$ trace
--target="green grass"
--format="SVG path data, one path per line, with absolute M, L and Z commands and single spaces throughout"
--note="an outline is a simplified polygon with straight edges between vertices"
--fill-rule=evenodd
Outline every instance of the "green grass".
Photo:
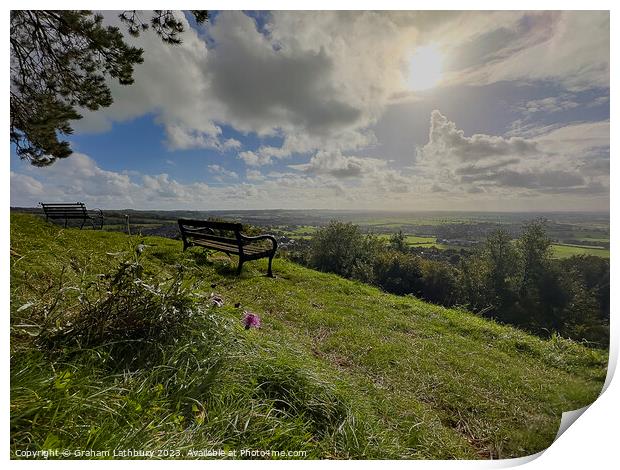
M 405 235 L 405 241 L 407 245 L 417 247 L 427 247 L 440 246 L 436 242 L 436 237 L 426 237 L 411 235 Z M 388 234 L 379 234 L 378 237 L 387 240 L 392 236 L 392 232 Z
M 412 235 L 408 235 L 407 237 L 406 235 L 406 243 L 410 245 L 428 245 L 433 246 L 436 242 L 436 237 L 424 237 Z
M 265 277 L 265 260 L 247 263 L 240 278 L 234 275 L 235 262 L 220 254 L 208 256 L 198 248 L 182 252 L 180 242 L 156 237 L 138 238 L 115 232 L 64 230 L 28 215 L 14 214 L 11 218 L 11 456 L 17 451 L 65 448 L 103 450 L 135 448 L 156 451 L 175 448 L 183 459 L 190 449 L 260 449 L 305 451 L 305 458 L 493 458 L 529 455 L 549 446 L 557 432 L 562 412 L 586 406 L 597 398 L 606 375 L 607 354 L 557 337 L 547 341 L 459 310 L 437 307 L 415 299 L 386 294 L 373 287 L 307 269 L 281 259 L 274 260 L 275 279 Z M 135 305 L 151 316 L 150 333 L 125 338 L 115 322 L 126 322 L 121 304 L 103 288 L 123 260 L 136 260 L 135 247 L 142 239 L 147 246 L 139 259 L 145 288 L 138 284 Z M 176 315 L 165 295 L 182 269 L 192 315 Z M 112 300 L 117 316 L 95 318 L 102 331 L 115 332 L 112 340 L 94 329 L 93 336 L 71 336 L 71 332 L 109 307 L 101 298 Z M 262 320 L 262 329 L 245 330 L 240 322 L 243 308 L 258 313 Z M 210 307 L 208 299 L 212 291 L 224 297 L 225 307 Z M 168 313 L 164 320 L 151 313 L 151 307 Z M 131 319 L 140 319 L 135 309 L 126 310 Z M 60 337 L 55 343 L 41 340 Z
M 610 249 L 599 247 L 585 246 L 566 244 L 552 244 L 553 257 L 560 259 L 576 255 L 589 255 L 598 256 L 604 258 L 610 258 Z

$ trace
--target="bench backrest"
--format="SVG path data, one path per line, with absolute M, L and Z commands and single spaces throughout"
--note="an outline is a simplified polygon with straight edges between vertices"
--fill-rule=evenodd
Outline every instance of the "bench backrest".
M 241 238 L 242 224 L 240 223 L 212 221 L 208 220 L 188 219 L 178 219 L 178 223 L 182 238 L 185 242 L 190 237 L 198 239 L 209 240 L 240 245 L 242 243 Z M 222 232 L 234 232 L 234 238 L 223 235 Z
M 47 217 L 56 218 L 84 217 L 88 217 L 88 213 L 84 203 L 76 202 L 78 203 L 39 203 L 42 207 L 44 212 Z

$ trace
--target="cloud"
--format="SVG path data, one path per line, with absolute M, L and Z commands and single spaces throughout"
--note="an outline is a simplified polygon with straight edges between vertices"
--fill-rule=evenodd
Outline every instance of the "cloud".
M 292 169 L 303 172 L 308 175 L 325 177 L 340 181 L 355 181 L 361 190 L 378 195 L 388 193 L 405 193 L 410 192 L 412 185 L 411 178 L 404 175 L 398 170 L 389 167 L 385 160 L 376 158 L 352 156 L 344 155 L 338 151 L 318 151 L 306 164 L 288 165 Z
M 458 57 L 470 55 L 470 59 L 462 61 L 460 70 L 452 73 L 450 78 L 453 83 L 488 84 L 506 80 L 551 81 L 575 91 L 599 87 L 609 88 L 609 60 L 610 56 L 609 11 L 555 11 L 551 12 L 529 12 L 506 16 L 492 29 L 482 29 L 468 41 L 456 42 L 450 53 Z
M 336 170 L 338 177 L 329 173 L 315 174 L 297 171 L 283 172 L 273 171 L 266 175 L 251 169 L 246 174 L 247 181 L 236 181 L 239 175 L 219 165 L 210 165 L 209 170 L 216 175 L 233 179 L 231 183 L 224 185 L 211 185 L 202 181 L 182 182 L 167 173 L 155 174 L 144 174 L 137 172 L 117 172 L 104 169 L 94 160 L 85 154 L 75 153 L 71 158 L 58 161 L 53 166 L 45 168 L 35 168 L 23 162 L 20 171 L 11 171 L 11 205 L 16 206 L 34 206 L 40 201 L 81 201 L 92 207 L 115 209 L 123 208 L 172 210 L 177 209 L 205 210 L 209 209 L 268 208 L 340 208 L 344 205 L 351 208 L 385 201 L 386 197 L 399 198 L 410 190 L 410 181 L 397 171 L 386 168 L 381 164 L 360 159 L 365 170 L 359 178 L 346 178 Z M 369 171 L 373 165 L 379 165 L 376 172 Z
M 572 123 L 552 129 L 547 132 L 541 132 L 533 138 L 539 147 L 544 151 L 555 153 L 582 154 L 590 149 L 597 148 L 608 148 L 610 136 L 610 123 L 607 119 L 606 121 L 601 121 L 578 123 Z
M 45 195 L 43 184 L 38 180 L 27 175 L 17 173 L 10 171 L 10 178 L 11 205 L 19 205 L 23 201 L 30 201 L 25 204 L 27 205 L 31 205 L 35 199 Z
M 84 119 L 74 122 L 77 132 L 109 131 L 112 122 L 129 120 L 150 113 L 164 128 L 169 149 L 212 148 L 224 151 L 241 147 L 236 140 L 222 141 L 221 123 L 244 133 L 254 133 L 260 136 L 278 136 L 283 138 L 282 147 L 266 147 L 253 156 L 245 152 L 240 156 L 257 165 L 267 163 L 276 158 L 285 158 L 294 153 L 312 152 L 325 147 L 351 150 L 369 142 L 367 127 L 378 117 L 388 96 L 401 86 L 402 74 L 400 67 L 402 53 L 416 33 L 413 25 L 397 25 L 394 15 L 369 12 L 275 12 L 263 30 L 259 31 L 253 19 L 241 12 L 226 11 L 219 14 L 206 31 L 211 39 L 208 45 L 200 36 L 205 31 L 196 31 L 182 18 L 186 30 L 181 45 L 171 47 L 149 32 L 126 40 L 144 49 L 144 63 L 135 67 L 135 85 L 123 86 L 110 82 L 115 101 L 111 107 L 95 112 L 84 111 Z M 118 24 L 115 12 L 104 12 L 107 23 Z M 311 41 L 300 40 L 301 36 L 313 36 Z
M 76 132 L 106 131 L 113 124 L 149 114 L 163 129 L 168 150 L 213 149 L 236 157 L 241 168 L 233 172 L 221 166 L 210 168 L 216 178 L 230 178 L 229 186 L 182 182 L 173 177 L 173 167 L 148 175 L 108 171 L 80 153 L 54 166 L 65 170 L 14 171 L 15 199 L 29 200 L 46 195 L 83 199 L 88 196 L 93 203 L 139 207 L 199 207 L 207 200 L 216 207 L 275 205 L 305 207 L 338 204 L 362 207 L 394 207 L 397 201 L 410 207 L 454 207 L 476 200 L 531 198 L 546 194 L 603 194 L 609 186 L 609 120 L 589 123 L 555 123 L 544 128 L 537 120 L 586 103 L 577 90 L 596 88 L 599 95 L 607 93 L 609 68 L 609 12 L 405 12 L 279 11 L 263 15 L 266 22 L 259 27 L 254 19 L 242 12 L 225 11 L 206 27 L 191 28 L 187 22 L 182 45 L 171 47 L 149 32 L 128 40 L 145 50 L 145 63 L 136 67 L 134 86 L 111 85 L 115 102 L 111 107 L 90 113 L 76 123 Z M 446 111 L 438 95 L 446 102 L 446 87 L 424 96 L 407 89 L 410 59 L 417 46 L 436 43 L 446 59 L 443 86 L 454 85 L 454 97 L 467 86 L 513 81 L 505 95 L 507 110 L 521 119 L 508 134 L 498 135 L 498 131 L 466 135 L 462 128 L 486 128 L 481 124 L 488 102 L 471 112 L 472 121 L 455 123 L 438 110 L 432 112 L 427 142 L 414 131 L 406 140 L 397 130 L 385 132 L 375 126 L 388 107 L 396 103 L 429 112 L 436 107 Z M 530 98 L 515 91 L 518 84 L 534 82 L 545 91 Z M 412 166 L 401 170 L 402 158 L 410 158 L 412 147 L 422 142 Z M 104 12 L 107 22 L 117 24 L 115 12 Z M 293 157 L 300 163 L 287 170 L 285 160 Z M 607 96 L 598 96 L 591 103 L 604 104 Z M 269 164 L 274 171 L 258 171 Z
M 287 135 L 284 139 L 282 145 L 278 147 L 262 145 L 253 151 L 247 151 L 239 152 L 238 157 L 244 161 L 247 165 L 255 167 L 273 164 L 275 161 L 287 158 L 294 154 L 306 154 L 315 151 L 319 148 L 325 152 L 341 152 L 344 148 L 351 151 L 362 149 L 369 148 L 377 144 L 377 139 L 373 132 L 368 130 L 362 131 L 344 130 L 336 137 L 330 137 L 326 136 L 319 141 L 311 137 L 300 134 Z
M 500 169 L 506 166 L 519 163 L 521 160 L 517 158 L 508 158 L 500 161 L 496 163 L 491 163 L 479 165 L 475 165 L 471 164 L 459 167 L 455 171 L 456 174 L 461 175 L 474 175 L 483 174 Z
M 226 139 L 221 143 L 220 136 L 222 132 L 220 128 L 216 126 L 206 132 L 188 128 L 178 124 L 170 124 L 166 126 L 167 144 L 169 149 L 174 150 L 182 150 L 198 148 L 211 148 L 223 152 L 229 150 L 238 149 L 243 145 L 238 140 L 231 138 Z
M 307 164 L 290 165 L 291 168 L 303 171 L 309 174 L 322 175 L 329 175 L 338 178 L 344 178 L 359 177 L 382 169 L 387 165 L 385 161 L 373 158 L 361 158 L 353 156 L 345 156 L 337 151 L 332 152 L 320 151 L 315 154 Z
M 578 187 L 584 185 L 585 179 L 577 173 L 573 172 L 557 170 L 535 170 L 519 171 L 502 169 L 504 170 L 490 171 L 473 175 L 465 175 L 461 177 L 461 182 L 488 182 L 494 185 L 509 188 L 526 188 L 530 189 L 555 188 L 557 189 Z
M 578 107 L 579 103 L 575 101 L 572 95 L 568 94 L 561 94 L 563 95 L 528 101 L 518 108 L 523 112 L 529 114 L 544 112 L 545 113 L 552 113 L 566 110 Z
M 478 193 L 514 195 L 516 191 L 533 193 L 559 193 L 604 194 L 602 188 L 608 187 L 609 181 L 608 163 L 609 122 L 575 123 L 549 129 L 542 128 L 530 138 L 494 136 L 483 134 L 467 135 L 437 110 L 431 113 L 429 140 L 423 147 L 418 149 L 416 163 L 413 169 L 420 178 L 426 179 L 428 191 L 446 191 L 473 194 Z
M 449 120 L 438 110 L 433 110 L 431 114 L 431 122 L 428 142 L 421 151 L 423 158 L 430 159 L 437 157 L 443 159 L 449 158 L 461 161 L 475 161 L 491 157 L 520 156 L 532 155 L 538 152 L 536 143 L 522 138 L 516 137 L 505 138 L 500 136 L 493 136 L 482 134 L 475 134 L 470 137 L 466 137 L 463 130 L 458 129 L 455 123 Z
M 352 125 L 360 118 L 361 110 L 346 101 L 334 86 L 332 79 L 334 72 L 334 61 L 323 48 L 316 51 L 300 48 L 293 50 L 288 48 L 276 49 L 268 38 L 258 32 L 252 19 L 242 14 L 221 14 L 209 33 L 218 41 L 208 62 L 211 91 L 224 104 L 226 117 L 240 128 L 261 133 L 271 133 L 273 128 L 300 127 L 311 133 L 325 133 L 336 127 Z
M 228 170 L 221 166 L 217 164 L 208 165 L 209 171 L 214 174 L 218 176 L 215 178 L 221 181 L 225 178 L 236 179 L 240 177 L 235 171 Z
M 269 153 L 259 151 L 258 152 L 252 151 L 243 151 L 238 154 L 239 158 L 243 160 L 245 164 L 249 166 L 256 167 L 270 164 L 274 157 Z
M 22 172 L 11 173 L 11 203 L 30 206 L 35 205 L 39 200 L 72 201 L 82 201 L 93 207 L 119 207 L 156 208 L 160 204 L 165 208 L 169 202 L 191 201 L 204 195 L 208 188 L 203 182 L 190 185 L 182 185 L 166 174 L 154 175 L 138 175 L 133 179 L 129 174 L 102 169 L 90 156 L 76 152 L 70 158 L 59 161 L 50 167 L 41 169 L 25 166 Z
M 246 170 L 246 179 L 250 181 L 263 181 L 265 178 L 263 174 L 260 171 L 256 170 Z
M 377 144 L 376 138 L 369 129 L 394 100 L 407 99 L 411 92 L 407 87 L 410 56 L 419 44 L 437 43 L 446 55 L 446 84 L 484 84 L 507 80 L 537 80 L 552 81 L 567 87 L 607 87 L 609 64 L 609 12 L 409 12 L 277 11 L 265 16 L 267 22 L 259 28 L 254 19 L 242 12 L 226 11 L 221 13 L 206 27 L 191 28 L 184 18 L 183 45 L 167 46 L 151 31 L 127 40 L 144 49 L 145 62 L 136 67 L 134 86 L 111 85 L 115 103 L 110 107 L 93 113 L 85 111 L 85 118 L 75 123 L 77 132 L 109 130 L 112 122 L 125 121 L 150 113 L 164 129 L 169 149 L 211 148 L 224 152 L 241 149 L 240 141 L 223 137 L 222 126 L 228 126 L 244 134 L 278 137 L 282 143 L 245 149 L 237 156 L 251 166 L 267 165 L 295 154 L 311 154 L 321 151 L 353 152 Z M 569 107 L 569 102 L 532 100 L 525 106 L 529 111 Z M 118 25 L 117 12 L 103 12 L 107 22 Z

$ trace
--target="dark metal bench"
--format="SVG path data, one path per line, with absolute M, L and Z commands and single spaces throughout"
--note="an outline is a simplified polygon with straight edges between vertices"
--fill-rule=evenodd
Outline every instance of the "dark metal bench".
M 81 220 L 80 230 L 88 220 L 92 225 L 93 229 L 96 229 L 95 223 L 96 221 L 99 229 L 103 229 L 103 212 L 99 209 L 94 209 L 90 211 L 86 208 L 85 204 L 80 202 L 72 203 L 44 203 L 40 202 L 47 220 L 52 219 L 64 219 L 65 223 L 64 226 L 67 227 L 68 220 Z
M 182 238 L 184 251 L 191 246 L 198 246 L 223 252 L 229 255 L 233 254 L 239 256 L 239 261 L 237 274 L 241 274 L 243 262 L 263 258 L 269 258 L 268 271 L 268 276 L 273 277 L 272 270 L 272 261 L 277 249 L 277 240 L 271 235 L 247 236 L 242 233 L 242 224 L 236 223 L 189 219 L 179 219 L 178 223 Z M 272 243 L 270 247 L 263 245 L 264 240 Z M 235 234 L 231 236 L 226 236 L 231 233 Z

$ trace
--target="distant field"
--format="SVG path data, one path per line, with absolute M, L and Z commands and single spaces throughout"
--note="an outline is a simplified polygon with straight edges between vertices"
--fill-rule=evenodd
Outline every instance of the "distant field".
M 312 234 L 316 232 L 318 228 L 314 226 L 304 225 L 294 228 L 296 229 L 290 232 L 291 233 L 297 235 L 303 235 Z
M 586 242 L 605 242 L 609 243 L 609 237 L 578 237 L 575 239 L 581 241 Z
M 464 224 L 468 223 L 485 222 L 482 220 L 475 220 L 464 218 L 446 218 L 448 217 L 440 218 L 405 217 L 397 217 L 393 218 L 381 218 L 377 219 L 373 218 L 364 218 L 354 219 L 353 222 L 357 224 L 378 227 L 383 227 L 393 229 L 397 229 L 403 226 L 409 225 L 418 226 L 437 226 L 450 223 L 451 224 Z
M 598 256 L 604 258 L 610 258 L 610 250 L 605 248 L 570 245 L 554 244 L 552 246 L 554 257 L 559 259 L 566 258 L 576 255 L 589 255 Z
M 422 247 L 429 248 L 434 246 L 438 248 L 442 248 L 436 242 L 436 237 L 427 237 L 411 235 L 406 235 L 405 240 L 408 246 L 417 247 Z M 386 240 L 390 238 L 392 234 L 379 234 L 378 237 Z
M 406 237 L 406 241 L 408 245 L 417 245 L 415 246 L 423 245 L 427 245 L 431 246 L 436 244 L 436 237 L 423 237 L 411 235 Z

